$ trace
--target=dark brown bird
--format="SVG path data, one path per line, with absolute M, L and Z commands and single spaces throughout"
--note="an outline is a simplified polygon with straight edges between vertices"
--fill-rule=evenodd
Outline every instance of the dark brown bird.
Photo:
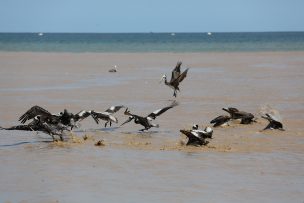
M 229 113 L 230 114 L 230 118 L 234 120 L 240 119 L 241 122 L 239 123 L 244 124 L 251 124 L 253 122 L 257 122 L 254 119 L 254 115 L 250 113 L 244 111 L 240 111 L 236 108 L 231 107 L 227 108 L 223 108 L 221 109 Z
M 169 82 L 167 80 L 167 76 L 165 75 L 163 75 L 161 81 L 164 80 L 164 83 L 168 86 L 174 90 L 174 92 L 173 96 L 176 97 L 177 95 L 177 91 L 180 91 L 179 86 L 179 85 L 184 79 L 187 75 L 189 68 L 187 68 L 182 74 L 180 69 L 182 62 L 178 62 L 176 66 L 172 72 L 171 78 Z

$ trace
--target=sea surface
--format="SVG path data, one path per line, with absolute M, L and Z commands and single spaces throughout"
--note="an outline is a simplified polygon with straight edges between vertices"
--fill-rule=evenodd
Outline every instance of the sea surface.
M 38 52 L 171 52 L 175 53 L 190 52 L 237 52 L 244 51 L 248 52 L 257 51 L 304 51 L 304 32 L 240 32 L 238 33 L 0 33 L 0 51 L 8 51 L 17 52 L 21 51 Z

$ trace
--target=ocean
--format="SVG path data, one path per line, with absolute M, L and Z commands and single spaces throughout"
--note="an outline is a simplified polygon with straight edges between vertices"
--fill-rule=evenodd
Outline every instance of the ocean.
M 132 52 L 136 53 L 149 52 L 170 52 L 174 53 L 193 52 L 242 52 L 271 51 L 304 51 L 304 32 L 240 32 L 238 33 L 0 33 L 0 51 L 21 52 L 73 52 L 77 53 L 88 52 L 111 52 L 115 53 L 124 52 Z

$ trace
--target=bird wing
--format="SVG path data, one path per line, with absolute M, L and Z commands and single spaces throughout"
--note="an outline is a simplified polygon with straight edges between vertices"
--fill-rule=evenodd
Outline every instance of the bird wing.
M 119 106 L 112 106 L 105 111 L 106 112 L 110 114 L 116 113 L 118 111 L 125 106 L 121 105 Z
M 28 120 L 32 119 L 36 116 L 39 115 L 47 117 L 51 117 L 52 115 L 51 113 L 43 108 L 36 105 L 32 107 L 19 118 L 19 121 L 21 121 L 21 123 L 25 123 Z
M 84 110 L 81 111 L 74 115 L 75 121 L 82 120 L 86 118 L 91 115 L 91 112 Z
M 216 123 L 223 123 L 229 120 L 231 118 L 229 116 L 221 115 L 217 117 L 210 121 L 211 124 Z
M 89 111 L 83 110 L 79 112 L 74 116 L 76 116 L 80 118 L 80 119 L 84 119 L 91 115 L 91 113 Z
M 186 78 L 188 70 L 190 69 L 188 68 L 174 80 L 170 83 L 174 83 L 172 84 L 177 83 L 179 83 L 183 81 L 184 79 L 185 78 Z
M 201 137 L 197 131 L 189 130 L 180 130 L 180 132 L 187 136 L 189 139 L 194 139 L 195 136 L 196 138 L 201 139 Z
M 270 118 L 275 121 L 280 122 L 280 119 L 275 116 L 271 114 L 267 114 L 269 113 L 265 114 Z
M 173 69 L 171 77 L 170 84 L 172 82 L 180 76 L 180 71 L 181 73 L 180 69 L 182 62 L 178 62 L 175 68 Z
M 171 105 L 160 109 L 156 110 L 148 115 L 147 117 L 149 117 L 153 119 L 154 119 L 158 116 L 170 109 L 173 108 L 173 107 L 178 105 L 178 104 L 175 100 Z
M 265 115 L 262 115 L 262 118 L 267 119 L 269 122 L 274 121 L 280 122 L 279 119 L 278 119 L 274 116 L 271 114 L 266 113 Z

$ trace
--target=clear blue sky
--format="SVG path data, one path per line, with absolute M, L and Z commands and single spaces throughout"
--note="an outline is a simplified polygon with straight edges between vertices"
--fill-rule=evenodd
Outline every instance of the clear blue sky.
M 0 32 L 151 32 L 222 32 L 257 31 L 304 31 L 304 0 L 107 0 L 109 1 L 101 0 L 0 0 Z

